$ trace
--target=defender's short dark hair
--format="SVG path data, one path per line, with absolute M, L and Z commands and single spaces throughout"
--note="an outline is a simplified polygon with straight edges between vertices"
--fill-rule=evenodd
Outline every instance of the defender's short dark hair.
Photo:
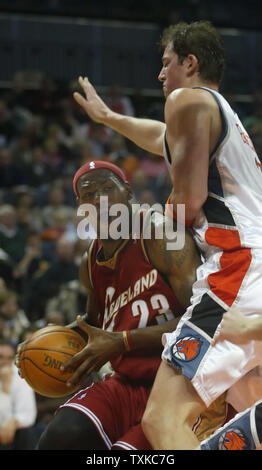
M 190 23 L 181 22 L 166 28 L 163 32 L 159 45 L 163 49 L 170 43 L 172 43 L 173 48 L 178 56 L 181 63 L 189 54 L 193 54 L 197 57 L 199 65 L 199 74 L 204 81 L 219 84 L 223 76 L 225 65 L 225 48 L 223 39 L 211 23 L 212 22 L 203 20 Z

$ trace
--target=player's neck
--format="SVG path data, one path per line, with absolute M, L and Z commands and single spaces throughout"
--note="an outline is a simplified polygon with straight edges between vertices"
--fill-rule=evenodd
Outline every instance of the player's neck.
M 104 259 L 105 261 L 113 257 L 114 254 L 126 240 L 125 239 L 111 240 L 110 239 L 106 240 L 103 239 L 103 240 L 100 239 L 101 244 L 103 248 Z
M 110 230 L 108 230 L 107 234 L 107 238 L 98 236 L 98 238 L 103 248 L 103 252 L 105 260 L 105 261 L 111 258 L 124 242 L 131 237 L 132 237 L 132 213 L 130 210 L 129 217 L 129 233 L 123 238 L 120 237 L 116 239 L 114 238 L 110 238 Z
M 193 80 L 191 84 L 192 86 L 192 88 L 203 87 L 211 89 L 215 91 L 219 91 L 219 87 L 218 84 L 211 82 L 206 82 L 200 78 L 196 80 Z

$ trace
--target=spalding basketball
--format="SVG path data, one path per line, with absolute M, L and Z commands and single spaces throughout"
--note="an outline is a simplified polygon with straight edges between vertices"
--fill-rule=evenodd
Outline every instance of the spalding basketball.
M 22 376 L 31 387 L 34 390 L 41 395 L 48 397 L 62 397 L 70 394 L 77 390 L 77 386 L 68 387 L 66 383 L 72 374 L 72 371 L 60 371 L 61 365 L 71 358 L 85 346 L 86 342 L 82 336 L 73 330 L 69 328 L 61 326 L 47 326 L 32 334 L 28 340 L 22 344 L 19 354 L 19 365 Z

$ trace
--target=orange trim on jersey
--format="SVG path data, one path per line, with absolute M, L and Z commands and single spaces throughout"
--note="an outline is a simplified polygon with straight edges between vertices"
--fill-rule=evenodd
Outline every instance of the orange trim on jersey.
M 206 231 L 205 236 L 206 241 L 209 245 L 213 245 L 218 247 L 226 251 L 240 249 L 241 247 L 241 243 L 238 230 L 227 229 L 215 227 L 209 227 Z
M 142 234 L 141 235 L 140 241 L 141 243 L 141 247 L 144 254 L 145 258 L 147 261 L 148 262 L 150 263 L 150 261 L 147 254 L 145 246 L 144 241 Z
M 219 259 L 220 263 L 221 269 L 218 271 L 209 275 L 207 279 L 211 290 L 214 294 L 229 306 L 235 301 L 244 278 L 249 268 L 252 259 L 251 250 L 250 248 L 241 248 L 239 234 L 237 231 L 217 228 L 213 227 L 209 227 L 206 233 L 206 239 L 209 244 L 217 246 L 225 250 Z
M 174 208 L 173 209 L 173 205 L 170 201 L 171 196 L 170 194 L 166 202 L 165 206 L 165 210 L 164 215 L 173 218 L 177 221 L 177 214 Z M 186 227 L 190 227 L 193 224 L 194 220 L 195 219 L 188 220 L 190 219 L 186 220 L 185 219 L 185 223 L 184 221 Z
M 141 247 L 145 257 L 146 261 L 150 263 L 151 265 L 151 262 L 148 256 L 143 235 L 143 229 L 145 221 L 145 218 L 149 216 L 151 219 L 152 213 L 153 212 L 149 211 L 145 213 L 142 213 L 142 223 L 140 229 L 141 233 L 140 238 Z M 142 230 L 141 229 L 142 228 Z

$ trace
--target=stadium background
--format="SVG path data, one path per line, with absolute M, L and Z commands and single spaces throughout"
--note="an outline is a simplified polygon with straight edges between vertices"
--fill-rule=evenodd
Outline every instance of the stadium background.
M 157 201 L 164 204 L 171 187 L 164 163 L 157 156 L 148 154 L 103 126 L 92 123 L 72 99 L 72 92 L 78 89 L 77 77 L 86 74 L 110 107 L 125 114 L 163 119 L 163 100 L 161 87 L 157 80 L 161 57 L 157 45 L 163 27 L 180 20 L 210 19 L 221 32 L 227 46 L 227 67 L 221 89 L 243 121 L 254 143 L 260 158 L 262 154 L 262 9 L 260 1 L 158 0 L 99 0 L 95 1 L 75 0 L 0 0 L 0 277 L 0 335 L 9 338 L 16 345 L 34 330 L 49 322 L 66 324 L 85 309 L 86 296 L 78 282 L 78 267 L 87 242 L 77 239 L 76 203 L 72 189 L 72 176 L 79 165 L 91 159 L 107 159 L 122 167 L 126 172 L 139 202 L 152 204 Z M 57 404 L 49 400 L 44 401 L 39 398 L 38 421 L 46 423 Z

